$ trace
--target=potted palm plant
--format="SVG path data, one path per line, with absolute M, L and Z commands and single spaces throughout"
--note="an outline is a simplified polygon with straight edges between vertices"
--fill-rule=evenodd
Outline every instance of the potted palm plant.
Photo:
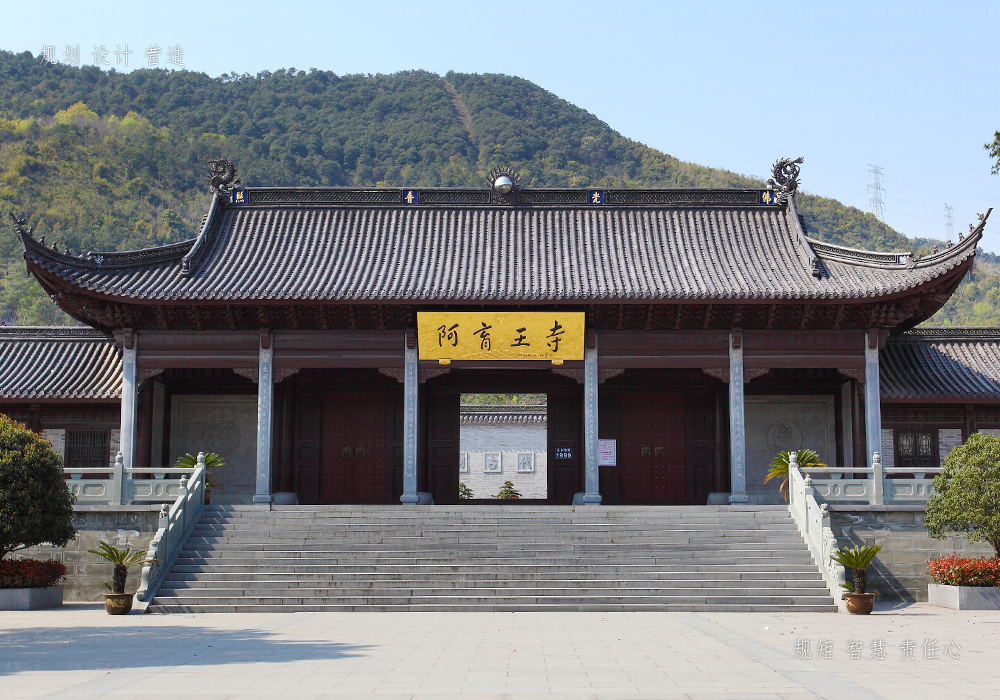
M 132 594 L 124 592 L 130 567 L 158 562 L 154 559 L 146 559 L 144 551 L 137 551 L 127 547 L 122 549 L 101 541 L 97 550 L 88 550 L 89 552 L 105 559 L 114 565 L 113 575 L 111 583 L 103 582 L 110 592 L 105 594 L 105 608 L 107 613 L 113 615 L 124 615 L 130 613 L 132 606 Z
M 764 480 L 765 484 L 774 479 L 783 479 L 779 485 L 779 493 L 784 500 L 788 501 L 789 475 L 790 462 L 792 453 L 783 450 L 775 457 Z M 818 452 L 808 449 L 801 449 L 795 452 L 799 468 L 808 470 L 810 468 L 822 468 L 828 466 L 821 462 Z
M 220 455 L 216 453 L 209 453 L 205 455 L 204 461 L 206 469 L 205 492 L 205 497 L 204 501 L 205 505 L 210 504 L 213 496 L 214 489 L 221 485 L 217 478 L 211 473 L 211 469 L 226 466 Z M 193 469 L 198 465 L 197 458 L 188 453 L 176 460 L 173 468 L 184 469 Z
M 848 592 L 842 594 L 850 614 L 870 614 L 873 609 L 876 592 L 869 590 L 867 584 L 867 569 L 876 555 L 881 551 L 883 545 L 866 545 L 840 550 L 831 555 L 831 559 L 852 570 L 853 582 L 846 582 L 842 585 Z

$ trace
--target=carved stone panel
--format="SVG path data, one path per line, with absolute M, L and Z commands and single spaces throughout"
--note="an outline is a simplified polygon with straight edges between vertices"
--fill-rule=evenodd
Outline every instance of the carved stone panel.
M 776 498 L 778 484 L 773 481 L 764 486 L 763 482 L 772 461 L 779 451 L 789 451 L 807 448 L 817 451 L 822 462 L 836 465 L 835 414 L 834 396 L 783 396 L 747 396 L 745 400 L 747 494 L 773 494 Z
M 220 502 L 243 502 L 253 496 L 255 481 L 257 429 L 257 397 L 252 395 L 175 395 L 171 399 L 170 446 L 170 464 L 185 453 L 214 452 L 219 453 L 225 463 L 224 467 L 213 469 L 213 474 L 220 483 L 220 489 L 216 492 Z

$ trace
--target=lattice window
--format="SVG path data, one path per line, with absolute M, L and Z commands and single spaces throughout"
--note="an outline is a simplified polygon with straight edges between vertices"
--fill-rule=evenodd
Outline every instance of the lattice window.
M 896 440 L 896 466 L 919 469 L 936 467 L 935 431 L 921 430 L 895 430 Z
M 67 431 L 66 446 L 66 466 L 72 468 L 83 468 L 99 470 L 106 469 L 107 461 L 107 431 Z

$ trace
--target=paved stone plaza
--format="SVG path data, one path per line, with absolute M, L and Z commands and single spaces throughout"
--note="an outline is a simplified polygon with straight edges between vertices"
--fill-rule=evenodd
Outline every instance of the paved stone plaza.
M 848 698 L 855 700 L 925 697 L 986 700 L 1000 696 L 1000 613 L 955 612 L 920 604 L 895 608 L 882 604 L 872 617 L 810 614 L 664 613 L 337 613 L 158 615 L 111 618 L 97 605 L 71 604 L 60 610 L 0 613 L 0 670 L 4 698 L 234 698 L 459 698 L 506 699 L 687 698 L 767 699 Z M 851 660 L 851 641 L 861 642 L 860 659 Z M 884 659 L 871 658 L 881 642 Z M 904 648 L 912 649 L 912 660 L 902 659 Z

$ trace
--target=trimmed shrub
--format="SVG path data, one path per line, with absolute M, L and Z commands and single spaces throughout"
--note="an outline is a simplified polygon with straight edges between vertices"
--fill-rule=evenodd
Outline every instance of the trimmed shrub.
M 1000 558 L 960 558 L 955 552 L 946 556 L 927 560 L 928 573 L 934 582 L 940 584 L 958 586 L 987 587 L 1000 586 Z
M 61 457 L 53 451 L 51 444 L 45 439 L 4 415 L 0 414 L 0 559 L 15 551 L 44 543 L 63 546 L 76 535 L 72 520 L 75 497 L 70 493 L 64 476 Z
M 35 559 L 2 559 L 0 563 L 0 589 L 46 587 L 56 585 L 63 581 L 67 573 L 65 565 L 61 562 L 53 560 L 44 561 Z
M 978 433 L 970 436 L 965 444 L 954 448 L 946 457 L 943 470 L 933 479 L 934 492 L 926 504 L 925 524 L 931 537 L 943 538 L 954 532 L 964 533 L 969 542 L 988 542 L 994 549 L 995 556 L 1000 556 L 1000 438 Z

